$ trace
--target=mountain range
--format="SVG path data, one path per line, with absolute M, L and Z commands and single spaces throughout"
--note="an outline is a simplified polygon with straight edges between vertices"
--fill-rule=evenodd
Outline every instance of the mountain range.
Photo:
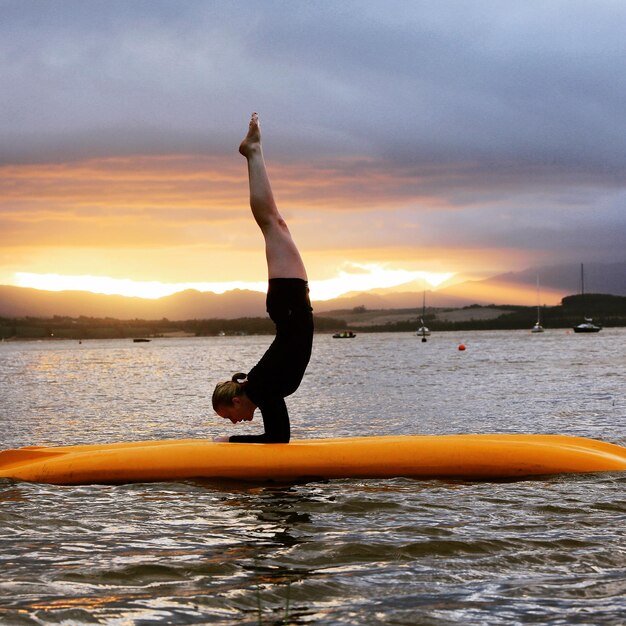
M 95 294 L 81 291 L 53 292 L 12 286 L 0 286 L 0 317 L 36 317 L 47 318 L 55 316 L 130 319 L 168 319 L 172 320 L 253 317 L 265 316 L 265 295 L 256 291 L 235 290 L 220 294 L 188 290 L 154 300 L 142 298 Z M 562 297 L 581 292 L 580 265 L 562 265 L 535 268 L 498 275 L 481 281 L 470 281 L 425 292 L 428 307 L 459 308 L 473 304 L 552 305 L 558 304 Z M 357 307 L 372 309 L 396 309 L 420 307 L 424 298 L 423 283 L 419 281 L 390 288 L 347 294 L 334 300 L 313 302 L 314 310 L 318 314 Z M 626 296 L 626 261 L 619 263 L 585 265 L 585 292 Z

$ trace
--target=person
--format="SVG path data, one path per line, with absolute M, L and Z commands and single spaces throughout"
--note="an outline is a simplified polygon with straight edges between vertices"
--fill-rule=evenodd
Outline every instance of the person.
M 253 112 L 247 134 L 238 150 L 247 159 L 251 212 L 264 237 L 268 272 L 267 311 L 276 327 L 276 336 L 264 355 L 248 374 L 235 373 L 230 380 L 216 385 L 212 398 L 213 408 L 220 417 L 228 419 L 234 424 L 252 420 L 257 407 L 262 415 L 265 432 L 259 435 L 236 435 L 228 437 L 215 437 L 215 441 L 255 443 L 288 443 L 290 439 L 290 421 L 284 398 L 296 391 L 300 384 L 311 356 L 314 326 L 305 266 L 290 232 L 275 203 L 263 155 L 258 115 Z

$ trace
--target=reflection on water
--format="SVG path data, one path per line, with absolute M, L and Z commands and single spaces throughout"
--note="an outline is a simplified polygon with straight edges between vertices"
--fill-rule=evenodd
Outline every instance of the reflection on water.
M 184 624 L 281 623 L 304 624 L 621 624 L 626 610 L 625 477 L 618 473 L 495 483 L 396 480 L 344 480 L 280 486 L 195 481 L 136 485 L 63 487 L 0 481 L 0 623 L 5 624 Z M 608 329 L 592 340 L 553 330 L 538 338 L 527 333 L 434 334 L 425 345 L 408 334 L 360 336 L 346 343 L 316 336 L 313 361 L 299 392 L 289 399 L 295 436 L 317 436 L 465 432 L 556 432 L 589 436 L 625 444 L 624 331 Z M 156 341 L 138 345 L 121 341 L 2 344 L 0 348 L 0 426 L 4 447 L 214 435 L 233 431 L 209 410 L 212 385 L 239 369 L 249 369 L 267 345 L 267 336 Z M 462 354 L 456 348 L 462 341 L 468 348 Z M 257 432 L 256 419 L 246 430 Z

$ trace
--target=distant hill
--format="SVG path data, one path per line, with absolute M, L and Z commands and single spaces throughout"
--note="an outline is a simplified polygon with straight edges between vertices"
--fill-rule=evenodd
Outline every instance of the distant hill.
M 189 319 L 253 317 L 265 316 L 265 295 L 259 292 L 244 290 L 234 290 L 222 295 L 189 290 L 155 300 L 151 299 L 95 294 L 79 291 L 53 292 L 9 286 L 0 286 L 0 317 L 44 317 L 63 316 L 76 317 L 80 316 L 101 318 L 108 317 L 119 319 Z
M 505 280 L 510 283 L 535 286 L 537 276 L 539 277 L 541 289 L 555 290 L 570 293 L 580 293 L 580 264 L 531 268 L 520 272 L 504 274 L 488 280 Z M 626 261 L 615 263 L 584 263 L 585 291 L 589 293 L 597 293 L 626 296 Z
M 155 300 L 149 299 L 102 295 L 76 291 L 54 292 L 9 286 L 0 286 L 0 317 L 39 317 L 46 318 L 55 316 L 112 318 L 121 319 L 162 319 L 177 320 L 252 317 L 265 316 L 265 294 L 246 290 L 235 290 L 219 295 L 214 293 L 189 290 Z M 537 304 L 536 287 L 536 276 L 540 281 L 541 304 L 557 305 L 563 297 L 580 292 L 580 265 L 530 268 L 522 272 L 504 274 L 480 281 L 471 281 L 436 290 L 426 291 L 427 307 L 459 308 L 474 304 L 500 304 L 531 306 Z M 316 314 L 364 306 L 368 309 L 413 309 L 421 307 L 423 282 L 405 284 L 391 289 L 381 289 L 360 293 L 352 293 L 333 300 L 313 303 Z M 626 296 L 626 262 L 609 264 L 585 264 L 585 291 L 590 292 Z
M 503 274 L 479 281 L 470 281 L 426 292 L 426 302 L 429 307 L 459 308 L 473 304 L 504 304 L 526 306 L 537 305 L 537 277 L 539 281 L 540 304 L 558 305 L 563 297 L 580 292 L 580 264 L 529 268 L 523 271 Z M 369 309 L 399 309 L 419 307 L 422 301 L 423 284 L 421 280 L 394 287 L 362 293 L 351 293 L 334 300 L 316 304 L 316 310 L 322 312 L 353 308 L 362 305 Z M 589 292 L 626 296 L 626 262 L 606 264 L 585 263 L 585 292 Z
M 472 292 L 481 296 L 481 303 L 492 303 L 489 297 L 493 293 L 497 299 L 495 303 L 526 305 L 536 303 L 537 279 L 539 280 L 540 300 L 542 304 L 556 305 L 565 295 L 579 293 L 581 289 L 580 264 L 528 268 L 523 271 L 503 274 L 484 280 L 452 287 L 443 291 L 452 295 L 467 295 Z M 599 293 L 626 296 L 626 262 L 608 264 L 590 263 L 584 265 L 585 289 L 587 293 Z M 515 300 L 506 301 L 507 294 L 517 293 Z
M 313 303 L 315 311 L 319 313 L 347 309 L 364 306 L 368 309 L 404 309 L 421 308 L 424 292 L 420 291 L 404 291 L 380 293 L 376 291 L 354 293 L 330 300 Z M 428 306 L 457 308 L 471 304 L 474 300 L 454 295 L 442 294 L 432 291 L 427 291 L 426 298 Z
M 249 317 L 229 319 L 212 318 L 206 319 L 172 320 L 164 319 L 152 320 L 57 316 L 52 318 L 0 318 L 0 341 L 10 341 L 32 339 L 71 339 L 75 340 L 136 338 L 151 339 L 178 337 L 273 334 L 275 329 L 268 317 Z M 529 332 L 537 319 L 536 306 L 489 306 L 471 305 L 460 309 L 427 309 L 424 314 L 421 309 L 368 310 L 364 307 L 340 311 L 335 314 L 316 316 L 316 332 L 322 334 L 351 329 L 361 332 L 410 332 L 415 336 L 422 319 L 432 332 L 468 330 L 524 329 Z M 565 297 L 560 305 L 541 308 L 541 323 L 547 331 L 560 328 L 571 328 L 590 316 L 605 328 L 626 327 L 626 297 L 603 294 L 579 294 Z

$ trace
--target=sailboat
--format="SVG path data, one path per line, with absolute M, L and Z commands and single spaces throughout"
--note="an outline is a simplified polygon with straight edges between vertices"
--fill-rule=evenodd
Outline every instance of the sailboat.
M 583 322 L 573 327 L 574 333 L 596 333 L 602 330 L 602 326 L 594 323 L 592 319 L 585 316 Z M 581 295 L 583 298 L 584 303 L 584 267 L 581 263 Z
M 544 329 L 541 324 L 540 315 L 540 307 L 539 282 L 539 278 L 537 275 L 537 321 L 531 330 L 532 333 L 543 333 Z
M 416 335 L 422 337 L 422 342 L 426 342 L 426 336 L 430 336 L 431 332 L 426 326 L 423 319 L 425 316 L 425 296 L 426 290 L 424 286 L 423 294 L 423 298 L 422 317 L 420 318 L 420 322 L 421 326 L 417 329 Z

